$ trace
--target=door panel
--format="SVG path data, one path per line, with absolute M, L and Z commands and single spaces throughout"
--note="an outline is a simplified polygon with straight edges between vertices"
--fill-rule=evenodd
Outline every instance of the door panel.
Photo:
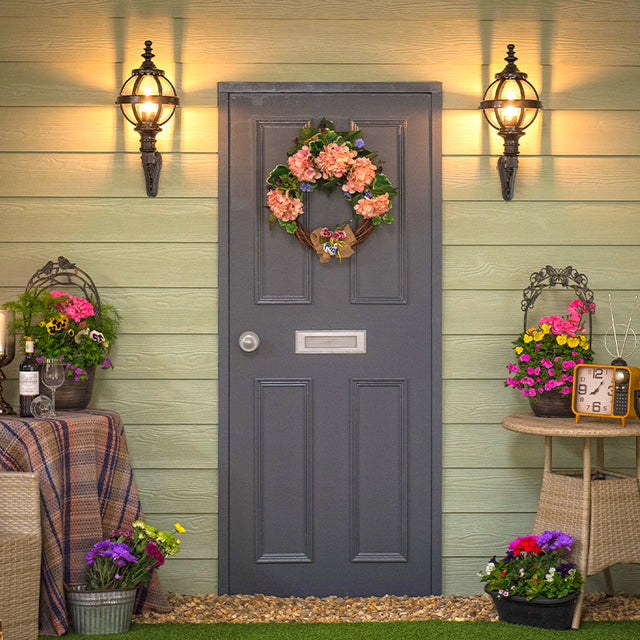
M 440 185 L 440 93 L 437 85 L 230 85 L 220 86 L 221 145 L 220 196 L 221 289 L 220 424 L 220 591 L 282 595 L 353 595 L 438 593 L 440 586 Z M 400 194 L 393 201 L 394 224 L 380 226 L 351 258 L 325 264 L 278 226 L 269 230 L 265 180 L 272 168 L 286 162 L 286 151 L 302 126 L 325 117 L 342 130 L 359 127 L 366 142 L 385 162 L 383 169 Z M 366 353 L 296 353 L 296 330 L 365 331 Z M 330 194 L 312 193 L 305 203 L 304 223 L 307 229 L 338 224 L 351 216 L 339 189 Z M 262 339 L 258 350 L 247 354 L 238 347 L 238 336 L 249 329 Z

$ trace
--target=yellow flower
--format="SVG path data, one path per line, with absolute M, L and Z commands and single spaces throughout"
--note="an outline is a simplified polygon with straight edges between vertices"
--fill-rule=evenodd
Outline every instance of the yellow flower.
M 180 533 L 184 533 L 186 530 L 179 524 L 181 523 L 175 523 L 174 528 L 175 526 L 176 531 Z
M 528 333 L 526 333 L 523 337 L 524 342 L 527 343 L 531 342 L 533 339 L 533 337 Z
M 567 335 L 565 334 L 561 334 L 556 337 L 557 344 L 561 346 L 566 344 L 567 342 Z
M 536 331 L 533 333 L 533 337 L 536 342 L 540 342 L 544 337 L 544 335 L 545 335 L 543 331 Z
M 549 333 L 551 329 L 551 325 L 545 323 L 541 325 L 542 330 L 545 335 Z
M 520 355 L 523 351 L 524 349 L 520 346 L 518 346 L 515 348 L 516 354 Z
M 570 337 L 567 339 L 567 343 L 569 347 L 573 348 L 577 347 L 580 343 L 580 339 L 577 337 Z

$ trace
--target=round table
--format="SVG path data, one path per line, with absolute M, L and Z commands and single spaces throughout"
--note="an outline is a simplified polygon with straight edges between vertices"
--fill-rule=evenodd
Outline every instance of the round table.
M 504 428 L 513 432 L 545 436 L 545 458 L 542 486 L 533 534 L 538 535 L 545 530 L 559 529 L 573 536 L 575 540 L 569 559 L 577 565 L 585 577 L 603 570 L 608 593 L 614 593 L 609 568 L 618 563 L 640 563 L 640 492 L 637 485 L 640 474 L 640 423 L 638 419 L 628 420 L 625 427 L 611 420 L 604 422 L 597 418 L 581 417 L 579 424 L 572 418 L 548 418 L 535 416 L 531 412 L 507 416 L 501 423 Z M 604 469 L 604 438 L 636 437 L 636 478 Z M 583 470 L 553 470 L 553 437 L 583 438 Z M 579 628 L 584 593 L 580 594 L 572 627 Z M 592 468 L 591 440 L 596 439 L 596 465 Z

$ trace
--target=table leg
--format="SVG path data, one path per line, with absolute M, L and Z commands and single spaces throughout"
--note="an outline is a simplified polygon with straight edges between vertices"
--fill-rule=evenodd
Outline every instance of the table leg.
M 583 453 L 583 499 L 582 511 L 583 515 L 581 537 L 583 548 L 582 556 L 579 568 L 585 580 L 587 576 L 588 558 L 590 542 L 590 518 L 591 496 L 591 438 L 584 438 Z M 584 598 L 584 592 L 585 586 L 584 583 L 577 601 L 572 623 L 572 629 L 579 629 Z
M 545 451 L 544 472 L 550 473 L 552 469 L 552 436 L 545 436 Z
M 600 470 L 604 470 L 605 466 L 604 461 L 604 438 L 596 438 L 596 453 L 597 451 L 596 460 L 596 468 Z

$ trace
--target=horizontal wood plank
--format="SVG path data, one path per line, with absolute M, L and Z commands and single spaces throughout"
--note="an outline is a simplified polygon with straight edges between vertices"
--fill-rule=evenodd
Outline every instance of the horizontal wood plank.
M 128 422 L 125 426 L 128 448 L 133 465 L 137 468 L 218 469 L 218 430 L 216 425 L 170 424 L 137 424 Z
M 144 191 L 135 198 L 54 198 L 8 197 L 0 198 L 0 218 L 3 222 L 3 237 L 11 242 L 50 243 L 87 242 L 149 243 L 153 242 L 166 243 L 168 238 L 175 242 L 217 242 L 218 227 L 217 218 L 217 200 L 205 198 L 147 198 Z
M 443 558 L 486 556 L 487 560 L 477 568 L 476 572 L 484 568 L 488 559 L 495 555 L 505 555 L 508 549 L 508 544 L 517 537 L 531 534 L 535 519 L 535 513 L 462 513 L 446 514 L 443 519 Z
M 117 368 L 107 374 L 110 378 L 147 379 L 166 379 L 169 372 L 174 378 L 212 380 L 218 377 L 217 363 L 218 347 L 218 340 L 216 335 L 176 335 L 156 334 L 134 335 L 125 334 L 119 337 L 115 343 L 112 352 L 112 360 L 117 363 Z
M 179 334 L 204 335 L 217 333 L 218 290 L 213 288 L 141 288 L 105 287 L 98 285 L 102 302 L 111 304 L 118 309 L 122 317 L 119 335 L 128 334 L 136 335 L 147 334 Z M 22 292 L 32 273 L 44 263 L 42 261 L 25 272 L 21 285 L 16 287 L 0 287 L 0 303 L 15 299 Z M 194 317 L 198 318 L 198 322 L 191 322 L 185 316 L 185 308 Z M 82 268 L 87 265 L 78 263 Z
M 360 18 L 372 11 L 372 2 L 365 0 L 350 0 L 347 4 L 340 0 L 324 0 L 320 2 L 308 2 L 302 6 L 295 0 L 281 0 L 271 3 L 257 3 L 253 0 L 182 0 L 178 3 L 173 0 L 155 0 L 151 6 L 144 0 L 86 0 L 82 3 L 75 0 L 3 0 L 2 15 L 15 17 L 54 16 L 96 16 L 115 17 L 145 15 L 156 16 L 169 15 L 176 18 L 201 18 L 205 17 L 280 20 L 284 16 L 303 20 L 320 8 L 324 15 L 339 14 L 342 19 Z M 383 0 L 375 3 L 375 17 L 380 20 L 447 20 L 451 19 L 554 20 L 625 20 L 640 19 L 640 8 L 623 0 L 574 0 L 556 5 L 543 0 L 535 0 L 517 5 L 504 4 L 501 0 L 460 0 L 453 5 L 447 0 Z
M 178 555 L 168 561 L 161 567 L 159 574 L 161 586 L 164 591 L 185 594 L 218 594 L 218 564 L 217 560 L 182 558 Z
M 90 274 L 99 290 L 109 286 L 152 287 L 208 287 L 217 281 L 217 243 L 180 243 L 168 242 L 164 244 L 152 243 L 123 244 L 119 243 L 77 243 L 69 242 L 52 245 L 45 243 L 10 244 L 0 241 L 0 269 L 3 273 L 3 285 L 18 287 L 26 283 L 33 273 L 50 259 L 56 261 L 61 254 Z M 172 304 L 180 304 L 175 299 Z
M 139 136 L 112 105 L 100 107 L 6 107 L 0 111 L 4 124 L 4 134 L 0 141 L 0 152 L 136 152 L 140 145 Z M 607 156 L 637 156 L 640 145 L 640 111 L 557 111 L 546 108 L 527 131 L 520 147 L 521 158 L 531 155 L 578 156 L 588 155 Z M 473 110 L 451 109 L 443 111 L 443 155 L 500 155 L 503 151 L 503 140 L 487 124 L 480 111 L 475 104 Z M 163 152 L 172 150 L 184 153 L 216 153 L 218 149 L 218 108 L 184 106 L 176 112 L 172 127 L 158 137 L 158 147 Z M 102 122 L 103 126 L 96 130 L 96 122 Z
M 503 65 L 484 63 L 475 55 L 462 65 L 455 65 L 447 61 L 417 63 L 409 58 L 395 63 L 373 64 L 368 61 L 356 62 L 341 60 L 329 65 L 315 60 L 305 63 L 292 58 L 276 66 L 254 61 L 245 63 L 229 63 L 193 61 L 188 64 L 176 63 L 174 79 L 182 105 L 178 113 L 190 111 L 192 107 L 212 107 L 217 105 L 218 82 L 393 82 L 443 81 L 443 109 L 476 110 L 482 97 L 494 74 Z M 45 61 L 28 63 L 17 61 L 0 65 L 0 82 L 3 87 L 0 106 L 59 106 L 82 107 L 103 106 L 114 107 L 115 98 L 131 67 L 127 65 L 77 59 L 72 63 Z M 570 64 L 540 66 L 536 60 L 525 67 L 530 79 L 540 91 L 545 110 L 635 110 L 640 100 L 640 66 L 603 65 L 599 62 L 586 66 L 574 66 Z M 88 77 L 105 78 L 106 84 L 85 82 Z M 111 113 L 108 123 L 119 127 L 124 125 Z M 159 145 L 169 144 L 161 134 Z
M 506 245 L 517 246 L 534 244 L 547 246 L 558 245 L 567 246 L 567 237 L 557 229 L 579 229 L 579 233 L 571 234 L 571 246 L 602 246 L 604 240 L 607 247 L 639 244 L 636 233 L 629 233 L 629 229 L 640 225 L 640 202 L 535 202 L 516 200 L 507 202 L 457 201 L 445 202 L 443 208 L 443 245 Z M 527 230 L 535 225 L 535 237 Z M 606 220 L 606 234 L 603 228 L 603 220 Z
M 539 246 L 534 244 L 528 247 L 512 246 L 478 246 L 471 250 L 465 246 L 449 246 L 444 249 L 443 266 L 444 271 L 443 284 L 444 289 L 474 289 L 478 290 L 513 289 L 522 289 L 529 284 L 530 275 L 548 265 L 564 268 L 567 264 L 567 246 Z M 571 251 L 570 262 L 579 272 L 587 275 L 589 289 L 605 291 L 613 285 L 620 290 L 637 290 L 637 274 L 640 268 L 640 253 L 635 246 L 609 246 L 605 244 L 599 246 L 573 247 Z M 640 229 L 640 216 L 635 224 L 628 223 L 627 228 L 630 235 L 636 226 Z M 608 307 L 606 295 L 598 298 Z M 594 322 L 600 317 L 596 310 Z M 530 240 L 535 243 L 535 234 Z
M 146 195 L 143 171 L 139 153 L 106 154 L 6 153 L 0 155 L 0 192 L 6 196 L 35 197 L 128 197 L 137 198 Z M 163 163 L 159 184 L 158 197 L 187 198 L 217 197 L 217 155 L 166 153 L 161 148 Z
M 71 197 L 97 197 L 106 193 L 113 197 L 139 197 L 144 186 L 139 156 L 132 154 L 40 154 L 0 153 L 0 188 L 6 196 Z M 576 200 L 611 201 L 640 200 L 640 182 L 636 179 L 640 171 L 640 157 L 610 157 L 602 158 L 550 157 L 523 157 L 518 173 L 516 192 L 518 201 L 535 200 L 572 201 Z M 495 156 L 459 157 L 443 157 L 443 200 L 502 200 Z M 217 154 L 163 154 L 163 167 L 159 197 L 217 197 Z
M 586 201 L 629 201 L 640 200 L 640 181 L 636 180 L 640 172 L 640 157 L 550 157 L 523 157 L 519 164 L 515 187 L 515 201 Z M 443 200 L 503 200 L 496 164 L 497 157 L 443 157 Z
M 544 438 L 527 434 L 515 433 L 504 429 L 499 422 L 494 424 L 446 424 L 443 429 L 443 467 L 448 468 L 470 469 L 487 467 L 520 469 L 533 468 L 542 471 L 545 453 Z M 635 437 L 624 437 L 624 431 L 621 427 L 620 437 L 605 441 L 604 447 L 606 468 L 614 471 L 632 468 L 635 464 Z M 583 438 L 565 438 L 555 437 L 553 441 L 553 469 L 581 469 L 583 462 Z M 592 443 L 592 455 L 595 464 L 595 443 Z
M 214 470 L 146 469 L 134 469 L 134 474 L 144 513 L 205 514 L 214 514 L 218 512 L 217 499 L 217 475 Z
M 110 103 L 104 106 L 44 107 L 23 107 L 5 108 L 0 111 L 3 123 L 3 135 L 0 141 L 0 152 L 90 152 L 123 151 L 130 153 L 138 152 L 140 145 L 140 137 L 122 115 L 119 109 Z M 218 141 L 217 123 L 218 119 L 217 109 L 213 107 L 189 107 L 178 109 L 174 117 L 157 137 L 157 147 L 160 152 L 175 151 L 186 153 L 211 153 L 217 151 Z M 103 123 L 97 128 L 96 123 Z
M 640 148 L 640 111 L 562 111 L 545 108 L 527 130 L 520 142 L 520 156 L 523 163 L 528 155 L 579 156 L 637 156 Z M 478 108 L 474 110 L 444 110 L 443 115 L 443 155 L 502 155 L 505 141 L 489 126 Z
M 542 473 L 537 469 L 497 469 L 490 467 L 483 469 L 444 469 L 443 474 L 443 513 L 494 513 L 498 504 L 501 513 L 536 513 L 542 481 Z
M 500 69 L 504 66 L 505 45 L 487 47 L 484 43 L 489 36 L 494 43 L 510 43 L 514 32 L 511 22 L 503 19 L 478 23 L 474 20 L 380 20 L 370 12 L 355 18 L 332 21 L 330 29 L 324 29 L 326 20 L 307 16 L 303 19 L 274 20 L 266 30 L 262 19 L 202 18 L 177 25 L 168 17 L 130 17 L 126 24 L 128 33 L 152 33 L 157 65 L 174 77 L 169 57 L 181 62 L 251 62 L 258 60 L 265 64 L 278 64 L 290 60 L 293 50 L 298 61 L 317 62 L 317 45 L 308 36 L 309 31 L 323 32 L 323 44 L 335 59 L 383 64 L 411 59 L 415 63 L 449 63 L 463 66 L 483 52 L 486 62 Z M 82 17 L 48 17 L 46 21 L 35 21 L 28 17 L 6 17 L 0 23 L 0 59 L 8 62 L 75 61 L 77 51 L 83 51 L 85 61 L 122 62 L 127 70 L 139 65 L 141 49 L 123 43 L 124 33 L 114 33 L 114 25 L 109 18 Z M 540 38 L 538 20 L 519 20 L 518 47 L 521 69 L 537 61 L 543 64 L 555 64 L 557 60 L 579 60 L 583 64 L 618 64 L 622 58 L 629 65 L 640 60 L 640 43 L 637 39 L 637 21 L 554 22 L 552 41 Z M 365 30 L 366 38 L 353 38 L 354 29 Z
M 112 380 L 106 379 L 95 385 L 90 406 L 116 410 L 121 415 L 125 424 L 201 424 L 206 425 L 218 423 L 218 406 L 217 385 L 215 380 L 196 380 L 168 379 L 163 380 Z
M 159 529 L 173 533 L 181 541 L 180 552 L 176 557 L 169 560 L 170 564 L 177 559 L 214 559 L 218 557 L 217 543 L 218 533 L 218 524 L 217 517 L 213 514 L 157 513 L 145 513 L 145 521 Z M 175 533 L 174 524 L 179 523 L 186 531 L 182 533 Z

